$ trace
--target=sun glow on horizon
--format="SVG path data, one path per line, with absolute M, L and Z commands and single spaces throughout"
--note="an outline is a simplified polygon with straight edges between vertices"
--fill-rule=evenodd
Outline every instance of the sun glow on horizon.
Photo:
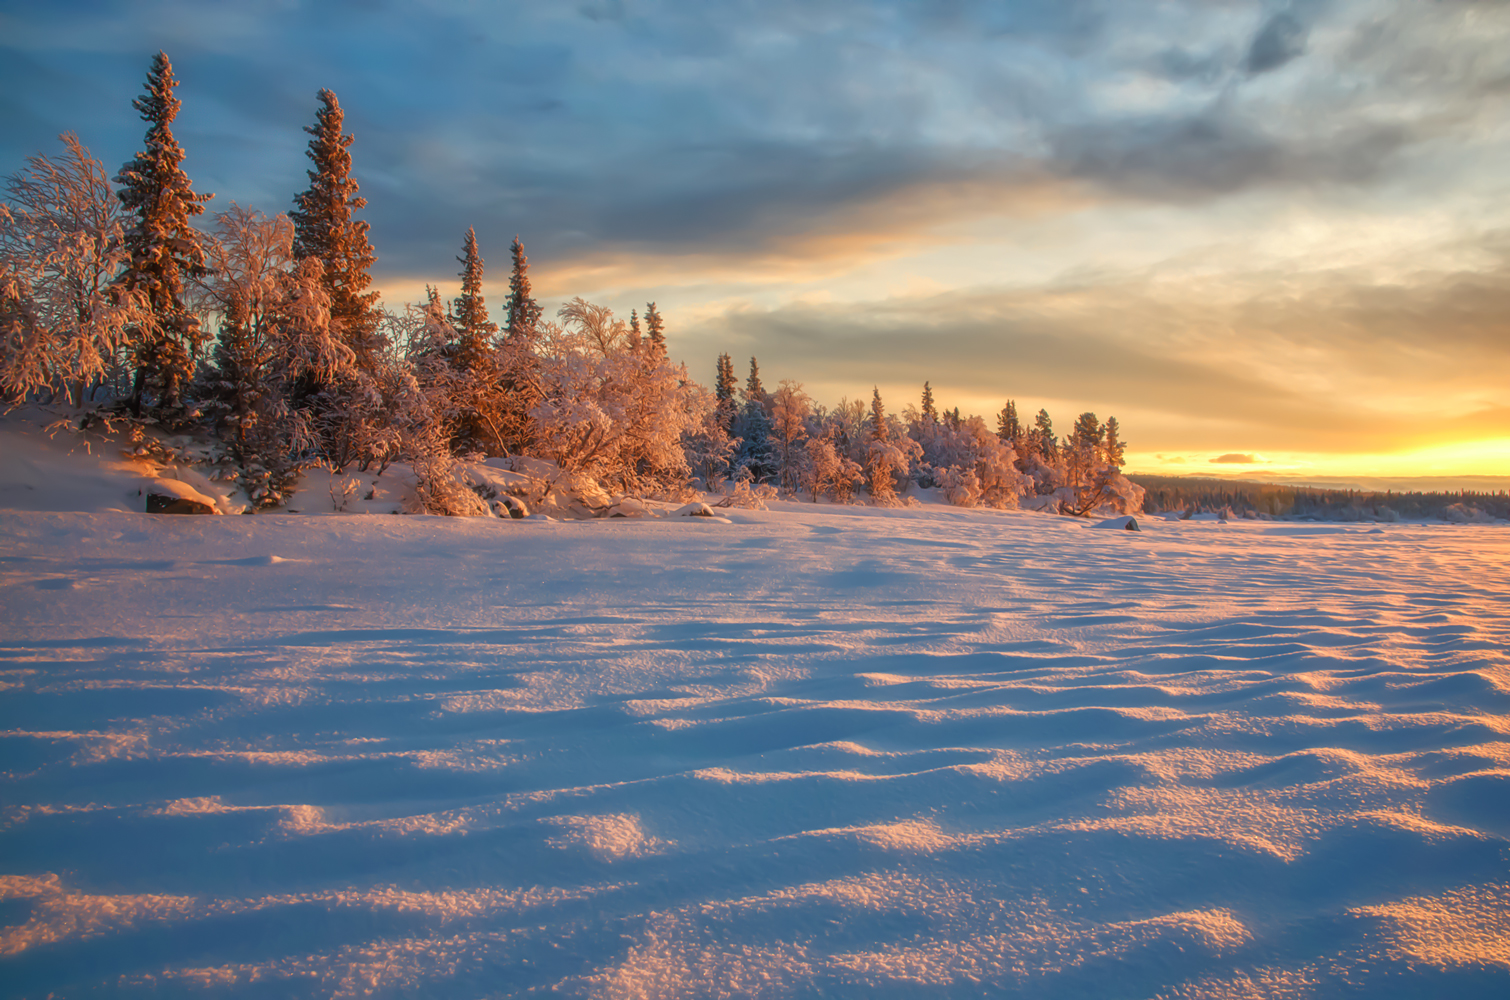
M 1268 473 L 1283 481 L 1301 478 L 1478 479 L 1487 477 L 1510 480 L 1510 438 L 1494 438 L 1447 443 L 1383 453 L 1353 453 L 1272 452 L 1258 455 L 1239 452 L 1129 452 L 1127 469 L 1138 474 L 1257 479 Z M 1246 454 L 1250 461 L 1240 461 L 1235 458 Z

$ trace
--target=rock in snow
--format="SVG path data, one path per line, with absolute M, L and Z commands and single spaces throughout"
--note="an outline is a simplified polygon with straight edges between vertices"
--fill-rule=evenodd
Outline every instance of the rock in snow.
M 146 496 L 145 513 L 194 514 L 220 514 L 213 499 L 201 493 L 188 484 L 173 479 L 151 479 L 143 490 Z
M 529 510 L 524 501 L 517 497 L 505 495 L 494 500 L 492 504 L 495 515 L 502 518 L 522 519 L 529 516 Z
M 1135 518 L 1131 516 L 1120 516 L 1101 521 L 1091 527 L 1105 529 L 1119 529 L 1131 531 L 1141 531 Z
M 714 517 L 715 515 L 711 507 L 705 503 L 699 502 L 691 502 L 679 508 L 673 512 L 673 516 Z

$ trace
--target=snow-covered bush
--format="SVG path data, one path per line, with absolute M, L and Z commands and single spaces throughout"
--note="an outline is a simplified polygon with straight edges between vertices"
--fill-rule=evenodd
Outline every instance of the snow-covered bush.
M 604 354 L 574 352 L 542 364 L 543 397 L 532 412 L 536 427 L 536 454 L 555 462 L 568 471 L 588 473 L 616 492 L 677 496 L 684 494 L 691 474 L 681 445 L 684 436 L 703 432 L 710 402 L 705 392 L 688 388 L 690 381 L 684 366 L 674 366 L 657 351 L 613 349 Z
M 805 443 L 808 460 L 805 470 L 808 479 L 804 483 L 815 503 L 821 495 L 837 503 L 848 503 L 852 501 L 856 487 L 864 482 L 865 476 L 861 466 L 838 451 L 833 440 L 828 437 L 811 437 Z
M 36 393 L 64 397 L 74 405 L 82 405 L 89 390 L 111 376 L 131 340 L 132 331 L 149 320 L 150 311 L 145 290 L 116 286 L 115 279 L 131 258 L 124 241 L 127 219 L 106 178 L 105 170 L 71 132 L 61 136 L 65 149 L 61 157 L 33 156 L 27 160 L 27 168 L 6 180 L 6 203 L 0 205 L 0 397 L 16 402 Z

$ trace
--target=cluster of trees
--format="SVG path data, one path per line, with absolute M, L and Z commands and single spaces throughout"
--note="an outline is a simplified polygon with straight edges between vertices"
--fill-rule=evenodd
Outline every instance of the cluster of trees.
M 1238 482 L 1228 480 L 1138 475 L 1132 478 L 1145 490 L 1144 509 L 1151 513 L 1165 512 L 1214 513 L 1245 517 L 1257 516 L 1334 521 L 1387 521 L 1434 518 L 1452 521 L 1475 520 L 1474 511 L 1488 518 L 1510 519 L 1510 494 L 1467 491 L 1427 492 L 1370 491 Z
M 866 407 L 864 400 L 842 400 L 832 410 L 814 402 L 797 382 L 784 379 L 774 391 L 764 390 L 756 357 L 741 391 L 729 355 L 721 355 L 715 380 L 719 431 L 733 446 L 702 473 L 768 484 L 784 492 L 845 502 L 862 489 L 878 504 L 896 504 L 912 484 L 941 489 L 951 502 L 963 506 L 1015 507 L 1025 499 L 1069 513 L 1084 514 L 1107 503 L 1125 511 L 1138 509 L 1142 490 L 1121 474 L 1125 448 L 1115 416 L 1101 423 L 1093 413 L 1081 414 L 1069 436 L 1059 440 L 1047 411 L 1040 410 L 1032 426 L 1020 424 L 1014 400 L 1006 402 L 992 429 L 982 417 L 938 410 L 930 384 L 925 381 L 919 406 L 905 406 L 900 417 L 888 414 L 878 389 Z
M 982 418 L 938 411 L 926 383 L 920 407 L 888 416 L 880 396 L 824 409 L 790 380 L 767 392 L 754 358 L 742 389 L 729 356 L 720 356 L 711 393 L 667 357 L 664 320 L 653 302 L 626 322 L 603 307 L 575 297 L 548 320 L 532 295 L 527 259 L 516 237 L 502 325 L 492 322 L 483 294 L 484 262 L 471 229 L 462 241 L 460 295 L 448 301 L 431 288 L 426 301 L 388 310 L 369 286 L 375 254 L 357 211 L 363 209 L 337 95 L 322 89 L 309 143 L 309 187 L 294 197 L 292 212 L 271 216 L 234 204 L 195 225 L 213 196 L 193 191 L 172 126 L 180 107 L 171 63 L 159 52 L 134 106 L 148 126 L 143 149 L 113 177 L 69 134 L 60 157 L 35 156 L 10 180 L 0 214 L 0 393 L 10 400 L 61 398 L 77 406 L 98 400 L 141 421 L 212 428 L 251 501 L 262 507 L 283 502 L 299 470 L 312 464 L 369 469 L 402 459 L 413 464 L 427 509 L 456 514 L 476 505 L 453 475 L 455 461 L 465 455 L 529 455 L 596 479 L 613 492 L 676 496 L 692 485 L 850 501 L 863 489 L 875 503 L 896 504 L 913 483 L 938 487 L 959 505 L 1013 506 L 1028 495 L 1077 514 L 1108 502 L 1135 509 L 1140 491 L 1120 474 L 1123 448 L 1116 421 L 1083 413 L 1062 443 L 1042 410 L 1031 427 L 1021 425 L 1010 401 L 990 429 Z

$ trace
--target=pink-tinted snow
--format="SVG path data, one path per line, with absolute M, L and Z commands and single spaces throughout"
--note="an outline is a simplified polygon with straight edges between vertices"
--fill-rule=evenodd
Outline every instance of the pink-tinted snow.
M 130 513 L 0 512 L 0 799 L 0 991 L 7 995 L 594 997 L 1158 997 L 1507 996 L 1510 983 L 1510 529 L 1494 526 L 1228 524 L 1147 519 L 1136 534 L 1040 514 L 783 504 L 716 522 L 695 518 L 560 522 L 377 516 L 169 517 Z

